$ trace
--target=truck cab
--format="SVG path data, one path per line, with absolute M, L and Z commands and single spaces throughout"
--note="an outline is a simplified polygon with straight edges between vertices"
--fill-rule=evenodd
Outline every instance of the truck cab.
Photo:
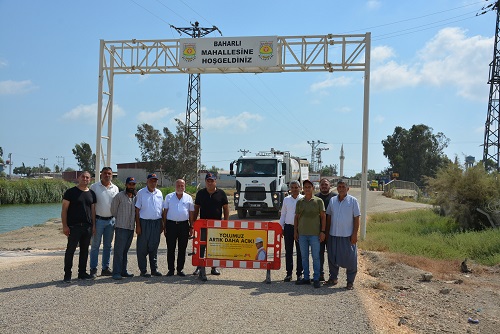
M 293 177 L 292 174 L 299 171 L 299 166 L 298 162 L 283 152 L 272 151 L 270 152 L 261 152 L 256 157 L 244 156 L 231 163 L 230 168 L 231 175 L 235 175 L 236 183 L 236 191 L 234 194 L 234 205 L 239 218 L 246 218 L 247 213 L 251 216 L 255 216 L 257 212 L 274 212 L 278 214 L 281 208 L 284 198 L 288 193 L 288 184 Z

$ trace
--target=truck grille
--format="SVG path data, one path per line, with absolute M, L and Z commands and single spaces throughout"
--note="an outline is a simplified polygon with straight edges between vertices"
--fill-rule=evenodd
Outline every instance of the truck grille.
M 249 201 L 264 200 L 266 199 L 266 195 L 265 188 L 263 187 L 247 187 L 245 191 L 245 195 L 244 198 Z

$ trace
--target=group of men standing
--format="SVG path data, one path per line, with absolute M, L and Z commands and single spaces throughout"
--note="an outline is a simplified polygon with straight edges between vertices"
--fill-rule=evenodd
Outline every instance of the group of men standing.
M 185 193 L 185 181 L 179 178 L 175 183 L 175 191 L 163 197 L 161 190 L 157 188 L 158 178 L 155 173 L 147 175 L 147 186 L 135 192 L 136 180 L 132 177 L 126 178 L 126 189 L 121 192 L 112 182 L 112 169 L 104 166 L 100 174 L 100 181 L 88 187 L 91 177 L 89 172 L 84 172 L 79 176 L 78 185 L 67 190 L 63 196 L 62 217 L 63 232 L 68 238 L 64 264 L 64 282 L 71 282 L 73 257 L 78 244 L 80 248 L 78 271 L 78 279 L 94 279 L 97 274 L 99 249 L 102 242 L 101 276 L 111 276 L 116 280 L 135 276 L 127 271 L 127 257 L 134 235 L 134 228 L 137 235 L 137 261 L 141 277 L 162 276 L 158 268 L 158 250 L 162 232 L 166 238 L 168 275 L 186 276 L 184 269 L 188 240 L 193 234 L 193 224 L 199 215 L 201 219 L 229 219 L 228 199 L 225 192 L 216 187 L 216 177 L 211 173 L 206 174 L 205 187 L 197 192 L 194 203 L 191 196 Z M 284 237 L 286 270 L 285 282 L 292 281 L 293 265 L 293 247 L 296 246 L 296 272 L 298 285 L 310 284 L 309 256 L 312 255 L 313 267 L 312 283 L 318 289 L 322 280 L 327 285 L 337 285 L 339 267 L 346 268 L 347 280 L 346 289 L 352 289 L 357 270 L 357 240 L 360 212 L 358 201 L 348 193 L 349 188 L 345 180 L 339 180 L 337 184 L 338 194 L 330 191 L 329 179 L 323 178 L 320 182 L 320 193 L 313 195 L 314 185 L 310 180 L 303 180 L 303 194 L 301 194 L 301 184 L 297 181 L 290 181 L 290 195 L 284 199 L 280 219 Z M 324 271 L 325 249 L 328 249 L 329 279 L 325 280 Z M 207 280 L 204 267 L 197 267 L 194 273 L 203 281 Z M 111 248 L 113 236 L 115 240 L 112 270 L 110 267 Z M 90 274 L 85 273 L 91 240 L 90 265 Z M 207 240 L 206 229 L 201 229 L 200 240 Z M 220 276 L 220 271 L 213 266 L 211 274 Z M 201 257 L 205 257 L 205 246 L 200 246 Z M 150 273 L 146 271 L 149 258 Z M 176 247 L 178 251 L 177 263 L 175 259 Z
M 300 192 L 302 187 L 298 181 L 289 182 L 290 195 L 285 198 L 281 212 L 280 221 L 283 231 L 285 246 L 286 275 L 283 281 L 288 282 L 292 281 L 293 267 L 293 250 L 294 244 L 296 249 L 296 264 L 297 285 L 309 285 L 311 281 L 309 267 L 309 258 L 311 254 L 313 262 L 313 276 L 312 281 L 315 288 L 319 288 L 322 280 L 325 285 L 334 285 L 338 284 L 339 267 L 346 268 L 347 280 L 346 288 L 352 291 L 354 281 L 357 271 L 357 236 L 359 228 L 360 209 L 358 201 L 352 196 L 348 194 L 349 187 L 345 180 L 339 180 L 337 184 L 338 194 L 330 191 L 330 181 L 324 177 L 320 182 L 320 192 L 313 196 L 314 184 L 309 180 L 303 180 L 303 196 Z M 324 256 L 326 248 L 328 251 L 329 278 L 325 281 L 324 272 Z
M 201 219 L 228 219 L 229 215 L 227 195 L 216 187 L 216 177 L 211 173 L 207 173 L 205 180 L 206 187 L 197 192 L 195 202 L 185 191 L 185 181 L 179 178 L 175 183 L 175 191 L 163 197 L 161 190 L 157 188 L 158 177 L 154 174 L 147 175 L 147 186 L 135 192 L 136 180 L 132 177 L 127 177 L 124 191 L 119 192 L 118 187 L 112 183 L 112 168 L 104 167 L 100 174 L 100 180 L 89 187 L 91 176 L 87 171 L 80 174 L 77 186 L 69 189 L 64 193 L 61 213 L 63 232 L 68 238 L 64 264 L 64 282 L 71 282 L 73 258 L 78 244 L 80 248 L 78 274 L 78 279 L 94 279 L 97 273 L 99 249 L 102 242 L 103 247 L 101 265 L 101 276 L 112 276 L 113 279 L 120 280 L 125 277 L 134 277 L 127 269 L 128 255 L 135 231 L 137 235 L 137 261 L 141 277 L 162 276 L 158 268 L 158 250 L 162 232 L 166 238 L 168 271 L 166 276 L 173 276 L 176 270 L 178 276 L 185 276 L 184 267 L 188 240 L 193 232 L 193 224 L 199 214 Z M 199 275 L 202 280 L 206 280 L 205 268 L 197 268 L 194 274 Z M 110 267 L 111 248 L 113 236 L 115 240 L 112 270 Z M 90 275 L 86 271 L 89 249 L 91 241 L 90 262 Z M 211 274 L 220 275 L 218 268 L 212 268 Z M 175 262 L 175 252 L 178 248 L 177 262 Z M 146 270 L 149 261 L 150 273 Z

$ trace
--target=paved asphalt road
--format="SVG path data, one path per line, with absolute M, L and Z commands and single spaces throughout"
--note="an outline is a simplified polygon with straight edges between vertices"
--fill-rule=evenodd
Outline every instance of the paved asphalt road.
M 62 283 L 63 251 L 44 254 L 29 261 L 15 261 L 7 267 L 0 267 L 0 333 L 66 333 L 70 332 L 87 333 L 136 333 L 140 332 L 157 333 L 314 333 L 326 332 L 335 333 L 374 333 L 360 295 L 362 289 L 346 291 L 344 269 L 339 278 L 339 286 L 315 289 L 311 286 L 296 286 L 294 281 L 287 283 L 281 281 L 285 275 L 283 253 L 281 270 L 272 271 L 272 284 L 264 284 L 265 270 L 222 269 L 222 276 L 208 276 L 208 282 L 200 282 L 196 276 L 147 278 L 136 277 L 116 282 L 108 277 L 99 277 L 93 281 L 81 281 L 74 279 L 70 285 Z M 389 211 L 406 208 L 407 202 L 390 200 L 375 192 L 368 192 L 368 212 L 383 211 L 383 205 Z M 160 270 L 166 273 L 165 238 L 161 239 L 159 259 Z M 134 243 L 129 258 L 129 267 L 131 272 L 138 274 Z M 185 272 L 191 274 L 194 269 L 188 257 Z M 359 190 L 353 189 L 352 194 L 359 198 Z M 269 220 L 264 216 L 259 216 L 259 220 Z

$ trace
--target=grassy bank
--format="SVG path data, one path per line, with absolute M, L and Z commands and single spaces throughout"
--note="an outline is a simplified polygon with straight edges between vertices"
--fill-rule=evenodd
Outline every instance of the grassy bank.
M 491 229 L 481 231 L 461 232 L 458 223 L 448 218 L 439 216 L 430 210 L 416 210 L 399 213 L 383 213 L 370 215 L 367 226 L 366 240 L 359 242 L 359 247 L 366 250 L 383 251 L 447 260 L 461 260 L 468 258 L 485 265 L 495 265 L 500 263 L 500 231 Z
M 75 185 L 73 184 L 62 180 L 50 179 L 28 179 L 10 180 L 0 179 L 0 204 L 31 204 L 50 203 L 61 202 L 65 190 Z

